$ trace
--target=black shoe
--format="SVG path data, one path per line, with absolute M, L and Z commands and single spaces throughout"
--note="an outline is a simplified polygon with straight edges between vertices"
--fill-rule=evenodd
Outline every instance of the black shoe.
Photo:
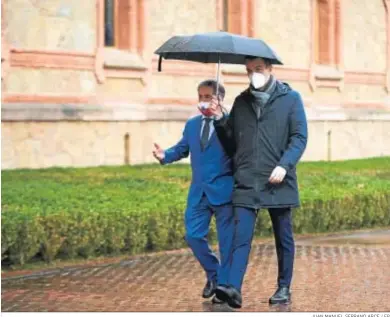
M 272 304 L 285 304 L 290 303 L 291 299 L 291 293 L 288 287 L 282 286 L 281 285 L 270 299 L 269 298 L 269 303 Z
M 211 302 L 214 304 L 221 304 L 226 303 L 224 301 L 219 299 L 215 296 L 213 297 Z
M 215 281 L 207 281 L 207 282 L 203 290 L 202 297 L 204 298 L 208 298 L 212 297 L 215 293 L 215 292 L 217 285 Z
M 233 287 L 231 286 L 218 286 L 216 290 L 216 296 L 218 299 L 228 303 L 229 306 L 233 308 L 241 308 L 242 304 L 242 297 L 240 292 Z

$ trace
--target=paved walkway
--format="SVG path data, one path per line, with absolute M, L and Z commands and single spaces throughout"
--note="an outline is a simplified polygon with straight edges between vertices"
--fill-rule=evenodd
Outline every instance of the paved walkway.
M 213 305 L 199 296 L 205 281 L 200 267 L 191 254 L 186 250 L 161 255 L 160 254 L 141 257 L 106 265 L 72 268 L 42 272 L 38 274 L 21 277 L 2 278 L 2 311 L 159 311 L 231 311 L 226 305 Z M 254 244 L 243 291 L 244 306 L 241 311 L 390 311 L 389 291 L 390 279 L 390 229 L 367 235 L 363 234 L 339 237 L 303 239 L 297 241 L 293 286 L 293 304 L 273 307 L 268 306 L 268 298 L 274 291 L 276 275 L 276 263 L 275 250 L 272 242 Z

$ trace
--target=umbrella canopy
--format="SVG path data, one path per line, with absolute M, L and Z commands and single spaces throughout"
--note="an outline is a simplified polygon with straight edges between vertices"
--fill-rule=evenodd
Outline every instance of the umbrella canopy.
M 167 59 L 183 60 L 207 63 L 245 64 L 245 56 L 254 56 L 269 59 L 274 64 L 282 64 L 281 60 L 273 50 L 262 40 L 224 32 L 213 32 L 209 33 L 198 34 L 191 36 L 175 36 L 168 40 L 159 48 L 154 52 L 160 56 L 159 63 L 159 71 L 161 71 L 161 64 L 162 58 Z

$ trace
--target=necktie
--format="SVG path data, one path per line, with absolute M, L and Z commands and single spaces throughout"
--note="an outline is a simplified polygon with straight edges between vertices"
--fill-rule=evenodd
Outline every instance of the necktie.
M 210 118 L 204 118 L 204 124 L 202 133 L 201 138 L 201 148 L 203 152 L 208 142 L 210 131 L 210 123 L 212 119 Z

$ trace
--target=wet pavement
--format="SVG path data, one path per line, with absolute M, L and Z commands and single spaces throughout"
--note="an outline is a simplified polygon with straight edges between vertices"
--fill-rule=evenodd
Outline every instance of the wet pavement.
M 68 311 L 233 311 L 227 305 L 214 305 L 200 296 L 205 280 L 204 273 L 188 249 L 138 257 L 109 264 L 49 270 L 24 276 L 2 278 L 2 311 L 49 311 L 53 312 Z M 277 272 L 275 249 L 272 241 L 254 243 L 243 289 L 243 311 L 346 311 L 350 312 L 367 311 L 379 312 L 390 311 L 389 291 L 390 279 L 390 230 L 379 230 L 371 232 L 362 232 L 346 235 L 323 236 L 297 239 L 296 256 L 292 289 L 292 301 L 291 305 L 268 306 L 268 298 L 274 292 Z
M 342 235 L 338 234 L 323 236 L 314 237 L 310 237 L 306 239 L 300 239 L 299 241 L 301 245 L 305 244 L 310 245 L 318 244 L 325 245 L 366 245 L 382 247 L 380 246 L 386 246 L 390 247 L 390 230 L 384 230 L 366 231 L 361 231 Z

